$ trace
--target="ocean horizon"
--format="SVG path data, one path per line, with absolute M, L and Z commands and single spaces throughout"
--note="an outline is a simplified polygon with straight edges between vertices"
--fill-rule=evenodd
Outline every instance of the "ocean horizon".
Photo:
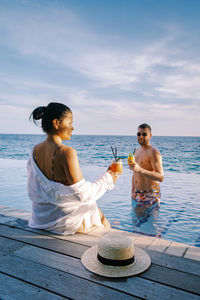
M 74 132 L 72 136 L 128 136 L 130 137 L 137 136 L 133 134 L 134 135 L 130 135 L 122 134 L 124 135 L 110 134 L 74 134 Z M 152 136 L 159 137 L 193 137 L 191 138 L 196 137 L 200 137 L 200 135 L 191 135 L 193 136 L 189 135 L 154 135 Z M 0 133 L 0 135 L 40 135 L 38 136 L 42 135 L 45 135 L 45 133 Z

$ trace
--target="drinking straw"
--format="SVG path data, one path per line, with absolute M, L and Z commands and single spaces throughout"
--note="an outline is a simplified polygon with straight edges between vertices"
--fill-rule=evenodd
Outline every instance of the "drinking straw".
M 115 147 L 115 156 L 117 160 L 117 147 Z
M 116 156 L 113 148 L 111 145 L 112 152 L 115 159 L 116 161 Z
M 133 156 L 134 155 L 136 151 L 136 147 L 133 152 Z

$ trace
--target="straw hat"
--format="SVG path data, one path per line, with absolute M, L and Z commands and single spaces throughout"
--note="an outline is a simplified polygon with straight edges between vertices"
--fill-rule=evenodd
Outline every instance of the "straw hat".
M 107 277 L 111 277 L 115 278 L 120 277 L 127 277 L 135 275 L 143 272 L 151 265 L 151 260 L 148 254 L 144 250 L 134 247 L 132 240 L 125 235 L 120 233 L 107 233 L 99 239 L 98 245 L 96 245 L 86 250 L 82 256 L 81 261 L 85 268 L 96 274 Z

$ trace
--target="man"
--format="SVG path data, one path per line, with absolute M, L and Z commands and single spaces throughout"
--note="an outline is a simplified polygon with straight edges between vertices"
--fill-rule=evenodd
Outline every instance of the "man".
M 160 203 L 160 186 L 159 182 L 162 182 L 164 178 L 162 163 L 162 159 L 161 155 L 158 150 L 150 145 L 150 140 L 152 136 L 151 127 L 147 124 L 141 124 L 138 128 L 137 136 L 138 142 L 140 145 L 140 149 L 136 150 L 135 155 L 135 163 L 130 166 L 130 170 L 134 171 L 132 179 L 132 199 L 136 201 L 138 207 L 148 207 Z

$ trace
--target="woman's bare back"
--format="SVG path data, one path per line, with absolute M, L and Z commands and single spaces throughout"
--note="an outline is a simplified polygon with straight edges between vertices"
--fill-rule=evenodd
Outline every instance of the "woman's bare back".
M 69 185 L 67 173 L 67 164 L 66 155 L 67 149 L 68 147 L 64 145 L 58 145 L 50 143 L 49 143 L 45 141 L 35 146 L 33 154 L 34 156 L 35 161 L 37 165 L 44 175 L 50 180 L 62 183 L 66 185 Z

